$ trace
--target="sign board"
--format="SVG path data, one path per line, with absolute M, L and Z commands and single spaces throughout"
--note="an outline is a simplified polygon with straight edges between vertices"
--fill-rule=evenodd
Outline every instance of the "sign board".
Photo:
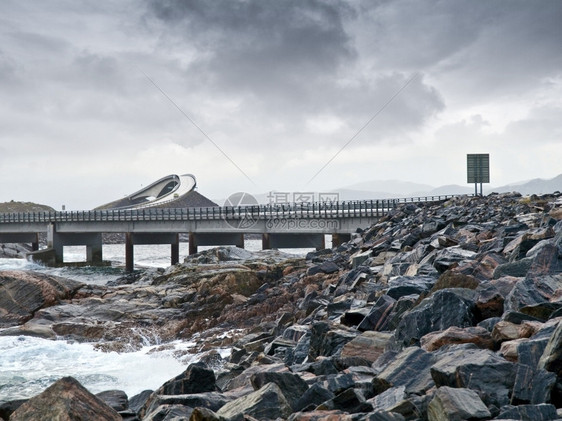
M 467 154 L 467 183 L 490 183 L 489 158 L 489 154 Z

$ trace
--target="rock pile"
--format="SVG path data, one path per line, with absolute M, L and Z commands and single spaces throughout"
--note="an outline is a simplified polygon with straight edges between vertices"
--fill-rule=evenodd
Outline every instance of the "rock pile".
M 305 260 L 258 259 L 243 252 L 214 251 L 192 257 L 162 273 L 124 279 L 121 286 L 96 287 L 88 286 L 60 288 L 59 304 L 36 311 L 26 322 L 11 328 L 26 331 L 35 322 L 44 328 L 47 319 L 54 331 L 77 338 L 79 329 L 69 329 L 89 320 L 88 303 L 95 301 L 97 310 L 107 304 L 106 321 L 127 320 L 135 314 L 171 339 L 200 333 L 209 351 L 232 328 L 245 332 L 231 339 L 232 354 L 225 361 L 211 351 L 205 358 L 159 388 L 128 399 L 116 391 L 98 397 L 126 420 L 247 420 L 259 419 L 318 420 L 549 420 L 562 419 L 562 301 L 562 201 L 559 195 L 523 197 L 515 193 L 484 197 L 458 197 L 441 204 L 405 204 L 339 248 L 310 253 Z M 111 297 L 134 299 L 137 309 L 111 309 L 119 300 Z M 115 345 L 107 333 L 112 326 L 92 338 Z M 70 306 L 84 310 L 66 321 Z M 16 322 L 0 309 L 0 321 Z

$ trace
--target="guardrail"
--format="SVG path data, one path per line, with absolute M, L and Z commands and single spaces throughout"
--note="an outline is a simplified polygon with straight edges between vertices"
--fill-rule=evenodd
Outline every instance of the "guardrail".
M 400 204 L 409 203 L 437 202 L 449 199 L 455 195 L 433 196 L 362 201 L 324 202 L 276 204 L 231 207 L 233 206 L 192 208 L 149 208 L 129 210 L 110 210 L 33 212 L 0 213 L 0 224 L 39 223 L 70 222 L 103 222 L 112 221 L 119 222 L 142 221 L 187 221 L 198 220 L 243 219 L 247 218 L 258 219 L 281 218 L 338 218 L 379 217 L 385 215 Z

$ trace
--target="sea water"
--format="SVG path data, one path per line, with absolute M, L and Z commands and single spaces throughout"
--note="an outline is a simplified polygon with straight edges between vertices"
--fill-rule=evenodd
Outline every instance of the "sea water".
M 154 344 L 154 340 L 147 341 L 147 345 L 138 351 L 123 353 L 103 352 L 94 348 L 95 344 L 70 342 L 65 340 L 53 340 L 24 336 L 0 336 L 0 404 L 12 400 L 30 398 L 40 393 L 55 381 L 66 376 L 73 376 L 91 392 L 96 393 L 107 390 L 124 390 L 130 398 L 146 389 L 156 389 L 168 380 L 183 372 L 190 363 L 198 360 L 198 354 L 189 354 L 189 348 L 195 345 L 188 341 L 174 341 L 163 346 Z M 73 267 L 49 268 L 21 259 L 0 259 L 0 271 L 11 270 L 37 271 L 48 274 L 60 276 L 86 283 L 104 285 L 109 281 L 117 279 L 124 274 L 125 254 L 125 245 L 103 245 L 103 259 L 111 262 L 111 266 L 101 267 Z M 171 250 L 169 245 L 143 245 L 134 247 L 135 267 L 140 268 L 168 267 L 170 263 Z M 64 249 L 66 262 L 79 262 L 85 260 L 85 247 L 73 246 Z M 261 249 L 261 240 L 247 240 L 245 245 L 248 250 L 256 251 Z M 180 243 L 180 259 L 188 254 L 188 243 Z M 311 249 L 283 250 L 283 251 L 302 256 Z M 230 349 L 218 349 L 223 358 L 229 355 Z

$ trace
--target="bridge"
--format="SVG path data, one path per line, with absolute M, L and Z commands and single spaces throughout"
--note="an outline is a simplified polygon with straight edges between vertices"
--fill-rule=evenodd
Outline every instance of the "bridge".
M 102 233 L 124 233 L 126 270 L 132 271 L 134 267 L 134 245 L 145 244 L 171 244 L 171 264 L 179 263 L 179 233 L 189 234 L 189 254 L 195 254 L 200 246 L 233 245 L 244 248 L 244 234 L 260 234 L 262 238 L 262 248 L 325 248 L 324 235 L 331 235 L 333 247 L 349 240 L 352 233 L 369 227 L 401 203 L 440 202 L 453 196 L 431 196 L 414 198 L 359 201 L 274 204 L 253 206 L 186 208 L 152 208 L 54 212 L 0 213 L 0 243 L 31 243 L 33 251 L 27 256 L 48 265 L 61 265 L 64 261 L 64 246 L 77 245 L 86 246 L 86 262 L 93 265 L 103 263 L 102 248 Z M 39 251 L 39 233 L 47 233 L 47 248 Z

